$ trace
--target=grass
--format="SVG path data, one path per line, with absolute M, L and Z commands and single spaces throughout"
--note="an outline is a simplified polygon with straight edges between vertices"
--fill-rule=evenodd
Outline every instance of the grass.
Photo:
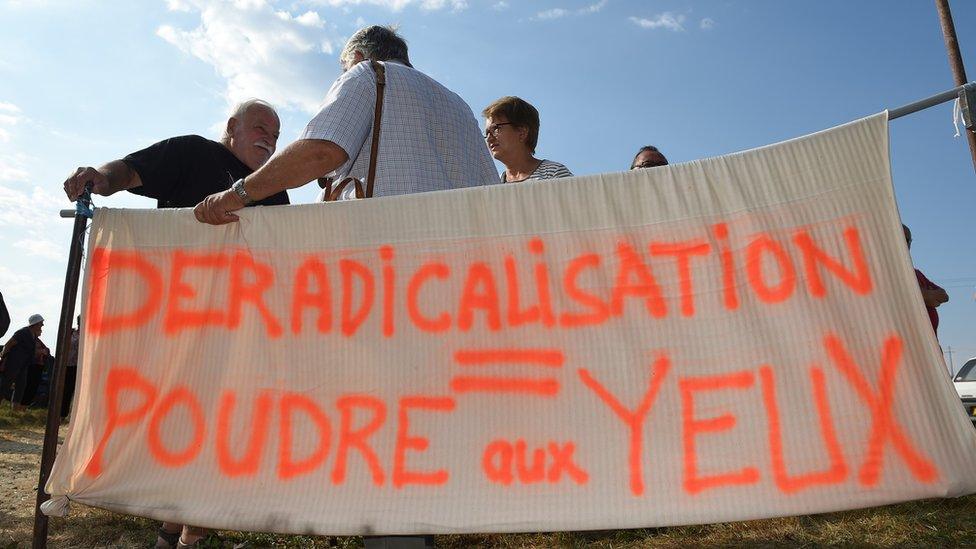
M 19 412 L 14 412 L 10 406 L 9 402 L 5 401 L 0 404 L 0 435 L 8 431 L 22 429 L 40 429 L 42 433 L 45 427 L 46 419 L 47 415 L 46 410 L 33 408 L 25 409 Z
M 436 536 L 437 546 L 444 548 L 481 547 L 517 548 L 584 547 L 616 549 L 651 547 L 805 547 L 838 546 L 923 547 L 976 546 L 976 495 L 948 500 L 925 500 L 869 509 L 816 515 L 718 524 L 608 531 Z M 37 410 L 14 413 L 7 404 L 0 407 L 0 482 L 8 471 L 21 473 L 20 495 L 4 493 L 0 515 L 0 549 L 29 548 L 35 485 L 46 412 Z M 49 547 L 152 547 L 158 523 L 149 520 L 76 505 L 67 519 L 50 519 Z M 202 548 L 260 548 L 264 547 L 305 548 L 331 547 L 344 548 L 362 547 L 362 537 L 299 536 L 261 533 L 219 532 L 204 541 Z M 36 445 L 37 458 L 23 457 L 23 453 L 3 452 L 4 444 Z

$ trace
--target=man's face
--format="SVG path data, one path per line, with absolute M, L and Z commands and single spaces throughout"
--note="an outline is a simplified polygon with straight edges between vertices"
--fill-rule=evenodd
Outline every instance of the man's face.
M 35 336 L 35 337 L 39 337 L 41 335 L 43 326 L 43 321 L 38 323 L 31 326 L 31 330 Z
M 275 151 L 280 129 L 280 121 L 273 110 L 263 105 L 252 105 L 239 119 L 231 118 L 228 122 L 230 133 L 229 149 L 246 165 L 254 171 L 265 163 Z
M 645 150 L 638 155 L 635 159 L 631 169 L 647 168 L 667 165 L 667 161 L 664 156 L 664 155 L 657 151 Z

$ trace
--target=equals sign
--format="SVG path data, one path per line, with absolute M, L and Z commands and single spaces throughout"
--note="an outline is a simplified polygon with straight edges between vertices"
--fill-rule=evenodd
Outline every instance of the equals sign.
M 454 356 L 455 362 L 463 367 L 478 367 L 498 365 L 539 367 L 549 369 L 563 367 L 565 357 L 561 351 L 546 349 L 488 349 L 486 350 L 458 350 Z M 459 375 L 452 378 L 450 384 L 451 390 L 458 393 L 478 392 L 497 393 L 524 393 L 550 397 L 556 395 L 559 389 L 558 379 L 551 377 L 536 378 L 532 377 L 465 375 Z

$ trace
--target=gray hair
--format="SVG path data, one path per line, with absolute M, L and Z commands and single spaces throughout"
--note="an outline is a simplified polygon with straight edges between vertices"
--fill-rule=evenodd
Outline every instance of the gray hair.
M 268 108 L 277 116 L 277 112 L 271 104 L 263 100 L 255 98 L 251 98 L 237 104 L 233 109 L 228 117 L 228 122 L 232 117 L 240 121 L 250 109 L 255 106 L 262 106 Z M 230 142 L 231 135 L 225 122 L 225 129 L 220 141 L 226 145 Z
M 365 58 L 379 61 L 396 60 L 401 61 L 407 66 L 412 67 L 408 55 L 408 49 L 405 40 L 397 34 L 396 26 L 380 26 L 374 25 L 358 30 L 347 42 L 340 56 L 340 61 L 351 64 L 356 52 L 362 54 Z

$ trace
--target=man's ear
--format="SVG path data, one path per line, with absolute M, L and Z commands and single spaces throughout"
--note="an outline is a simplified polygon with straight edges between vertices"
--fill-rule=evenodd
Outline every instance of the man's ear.
M 226 131 L 225 133 L 229 136 L 233 135 L 237 125 L 238 121 L 235 116 L 228 119 L 226 127 Z

